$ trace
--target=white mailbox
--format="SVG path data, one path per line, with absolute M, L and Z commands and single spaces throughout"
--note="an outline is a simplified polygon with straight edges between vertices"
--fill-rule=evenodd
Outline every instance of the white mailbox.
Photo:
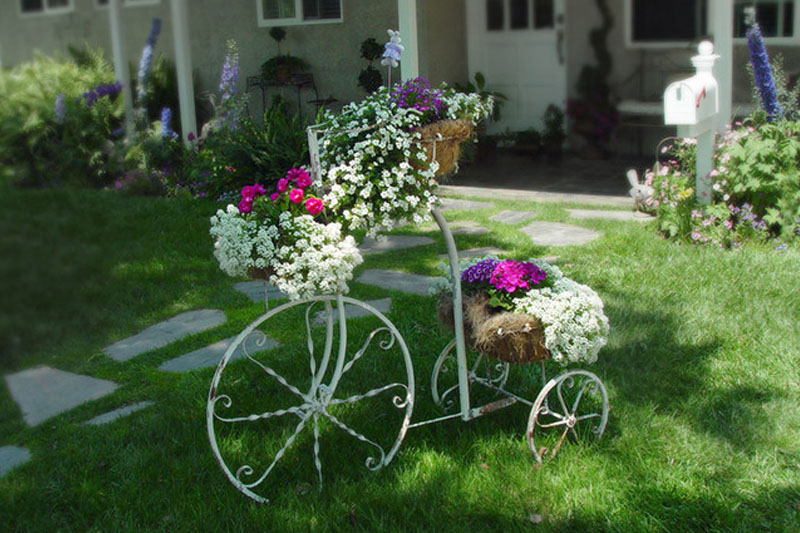
M 664 116 L 666 125 L 677 125 L 677 136 L 697 138 L 696 167 L 696 185 L 695 189 L 697 200 L 702 204 L 710 203 L 712 194 L 709 174 L 712 169 L 712 162 L 715 118 L 719 111 L 718 86 L 712 72 L 715 61 L 719 56 L 713 53 L 713 43 L 704 40 L 698 47 L 699 55 L 692 57 L 691 61 L 696 70 L 696 74 L 689 78 L 669 84 L 664 94 Z
M 715 61 L 719 56 L 713 54 L 713 44 L 705 40 L 698 47 L 699 55 L 693 57 L 692 62 L 696 69 L 696 75 L 673 83 L 668 86 L 664 94 L 664 116 L 666 125 L 681 125 L 696 126 L 715 116 L 719 112 L 718 89 L 717 82 L 713 75 L 712 70 Z

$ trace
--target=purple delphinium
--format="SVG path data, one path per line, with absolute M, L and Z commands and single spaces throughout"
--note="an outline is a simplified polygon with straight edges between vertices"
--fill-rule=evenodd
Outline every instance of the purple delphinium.
M 447 107 L 443 99 L 443 94 L 441 90 L 433 89 L 425 78 L 418 77 L 407 81 L 401 84 L 396 85 L 391 94 L 391 101 L 401 108 L 405 108 L 414 109 L 421 112 L 423 116 L 423 124 L 432 122 L 439 119 L 446 113 Z
M 63 124 L 66 116 L 65 96 L 63 93 L 59 93 L 56 98 L 54 108 L 55 120 L 57 124 Z
M 747 15 L 749 27 L 746 33 L 751 63 L 753 70 L 755 84 L 761 100 L 762 107 L 771 121 L 783 117 L 784 111 L 777 98 L 777 92 L 768 57 L 759 25 L 755 20 L 755 16 L 753 8 L 748 8 Z
M 472 284 L 489 283 L 493 270 L 500 261 L 493 259 L 485 259 L 464 270 L 461 275 L 461 281 L 468 284 Z
M 154 18 L 152 24 L 151 31 L 146 41 L 146 44 L 143 49 L 139 64 L 139 69 L 137 75 L 137 97 L 141 103 L 146 96 L 146 83 L 152 64 L 155 46 L 161 25 L 161 20 L 158 18 Z
M 495 288 L 511 293 L 515 292 L 518 289 L 530 289 L 533 285 L 537 285 L 545 280 L 547 274 L 532 263 L 526 263 L 509 260 L 505 260 L 496 265 L 491 275 L 490 282 Z
M 112 99 L 120 93 L 122 89 L 122 84 L 118 81 L 108 84 L 100 84 L 95 88 L 88 91 L 82 95 L 87 106 L 92 107 L 100 99 L 107 96 Z
M 228 51 L 225 57 L 219 85 L 219 89 L 221 101 L 225 102 L 234 96 L 236 91 L 236 84 L 238 80 L 239 72 L 238 52 L 234 41 L 228 41 Z
M 172 130 L 171 125 L 171 109 L 168 107 L 163 107 L 161 111 L 161 138 L 167 138 L 172 139 L 177 138 L 177 134 Z

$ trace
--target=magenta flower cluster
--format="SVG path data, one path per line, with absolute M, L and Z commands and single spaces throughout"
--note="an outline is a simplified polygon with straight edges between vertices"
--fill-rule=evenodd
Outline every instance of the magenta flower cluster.
M 304 189 L 311 185 L 312 179 L 306 170 L 301 168 L 292 168 L 287 172 L 286 177 L 279 179 L 276 185 L 276 191 L 269 195 L 269 199 L 273 202 L 279 202 L 282 197 L 288 198 L 290 204 L 303 205 L 305 212 L 313 216 L 322 212 L 324 208 L 324 202 L 320 199 L 313 196 L 307 196 Z M 255 184 L 244 187 L 241 192 L 241 200 L 237 206 L 241 214 L 251 213 L 256 198 L 267 195 L 267 190 L 261 185 Z
M 485 259 L 466 269 L 461 275 L 461 281 L 472 285 L 488 283 L 491 287 L 511 294 L 519 289 L 529 290 L 535 286 L 541 284 L 546 278 L 546 273 L 533 263 L 510 260 L 501 261 L 493 259 Z
M 391 94 L 391 101 L 401 108 L 415 109 L 423 114 L 423 123 L 429 123 L 439 119 L 447 112 L 447 106 L 444 100 L 442 91 L 437 89 L 432 88 L 428 80 L 418 77 L 396 85 Z

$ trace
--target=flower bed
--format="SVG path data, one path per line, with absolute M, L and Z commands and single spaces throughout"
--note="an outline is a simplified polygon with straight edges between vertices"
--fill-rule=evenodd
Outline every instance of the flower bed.
M 502 261 L 492 255 L 462 261 L 460 266 L 462 291 L 464 295 L 464 313 L 465 335 L 471 347 L 503 361 L 515 363 L 532 362 L 550 358 L 563 365 L 580 362 L 589 363 L 596 361 L 599 350 L 606 344 L 609 330 L 608 320 L 604 313 L 602 300 L 592 289 L 565 277 L 557 267 L 534 259 L 524 262 L 509 260 Z M 435 281 L 433 291 L 439 293 L 439 320 L 452 329 L 452 280 L 448 275 Z

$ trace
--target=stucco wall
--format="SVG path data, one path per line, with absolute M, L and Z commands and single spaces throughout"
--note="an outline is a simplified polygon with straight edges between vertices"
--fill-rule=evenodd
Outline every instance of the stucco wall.
M 420 54 L 420 76 L 428 78 L 434 85 L 445 81 L 449 84 L 466 82 L 468 75 L 466 44 L 466 16 L 464 0 L 418 0 L 418 43 Z
M 342 0 L 344 23 L 334 23 L 285 26 L 288 35 L 281 45 L 281 52 L 304 58 L 310 65 L 321 98 L 332 96 L 342 102 L 363 98 L 364 93 L 357 85 L 358 74 L 368 63 L 360 57 L 360 43 L 370 36 L 381 42 L 385 41 L 387 27 L 397 28 L 397 2 L 393 0 Z M 240 52 L 240 91 L 246 89 L 246 76 L 258 74 L 262 63 L 277 52 L 277 45 L 269 35 L 269 27 L 257 27 L 256 0 L 189 0 L 188 5 L 192 62 L 200 83 L 201 93 L 216 90 L 228 39 L 236 39 Z M 81 45 L 84 41 L 105 49 L 107 58 L 111 59 L 108 10 L 95 8 L 95 0 L 74 0 L 75 10 L 66 14 L 19 17 L 15 0 L 3 0 L 0 4 L 0 47 L 4 67 L 10 67 L 32 59 L 34 49 L 49 54 L 66 51 L 67 44 Z M 174 58 L 169 0 L 162 0 L 159 4 L 123 8 L 123 21 L 129 60 L 136 66 L 154 17 L 162 18 L 162 29 L 155 52 Z M 257 89 L 250 92 L 253 114 L 261 113 L 261 95 Z M 290 102 L 297 102 L 295 89 L 285 89 L 281 92 Z M 313 93 L 305 89 L 301 95 L 303 101 L 314 98 Z

